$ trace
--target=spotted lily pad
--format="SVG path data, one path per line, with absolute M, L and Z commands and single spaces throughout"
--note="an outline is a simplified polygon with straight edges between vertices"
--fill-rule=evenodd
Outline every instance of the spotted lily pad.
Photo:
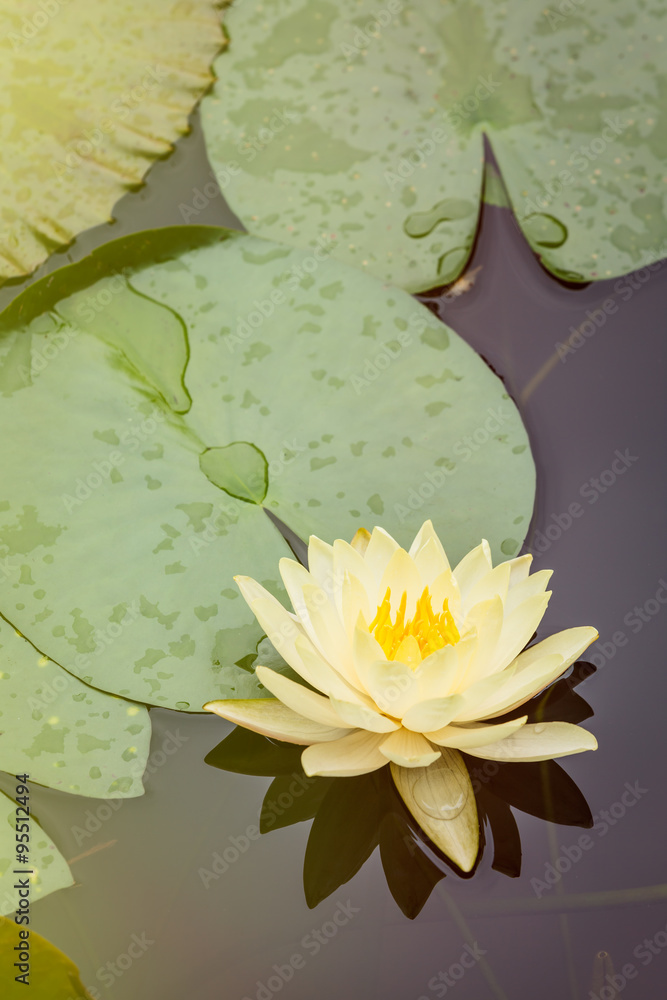
M 235 574 L 249 574 L 280 596 L 278 560 L 291 552 L 267 510 L 300 537 L 351 538 L 359 527 L 381 524 L 406 546 L 429 516 L 454 560 L 487 537 L 497 559 L 516 554 L 527 529 L 534 499 L 534 469 L 526 432 L 502 384 L 473 350 L 409 295 L 343 264 L 242 234 L 205 227 L 180 227 L 127 237 L 29 287 L 3 315 L 0 339 L 0 419 L 13 433 L 0 439 L 0 550 L 6 581 L 0 587 L 0 609 L 39 649 L 91 685 L 146 703 L 197 711 L 210 699 L 262 695 L 251 666 L 262 633 L 232 580 Z
M 0 0 L 0 36 L 2 43 L 0 74 L 0 282 L 29 273 L 57 248 L 67 244 L 81 231 L 110 219 L 111 206 L 128 190 L 137 187 L 154 161 L 170 152 L 174 142 L 188 130 L 188 115 L 212 81 L 211 63 L 223 44 L 217 0 L 194 0 L 186 4 L 161 0 L 98 0 L 93 5 L 87 0 Z
M 18 1000 L 28 994 L 33 1000 L 93 1000 L 81 981 L 78 969 L 68 957 L 52 944 L 30 928 L 29 943 L 29 971 L 27 975 L 28 990 L 26 991 L 24 981 L 17 981 L 15 977 L 19 975 L 26 975 L 21 970 L 13 968 L 13 964 L 5 960 L 0 967 L 0 983 L 4 1000 Z M 14 952 L 15 947 L 23 943 L 19 936 L 20 931 L 26 929 L 17 926 L 13 921 L 0 917 L 0 949 L 6 957 Z M 98 992 L 94 990 L 94 995 L 99 996 Z
M 337 257 L 406 289 L 420 291 L 456 279 L 466 264 L 476 229 L 482 186 L 483 133 L 489 137 L 520 226 L 533 249 L 553 273 L 577 281 L 612 277 L 665 254 L 667 149 L 665 138 L 664 12 L 657 6 L 638 6 L 630 0 L 574 2 L 547 7 L 539 0 L 510 5 L 502 0 L 405 3 L 393 0 L 379 6 L 369 0 L 276 0 L 268 5 L 235 2 L 225 18 L 232 44 L 215 62 L 220 81 L 201 109 L 209 156 L 229 202 L 251 232 L 293 245 L 308 247 L 327 234 Z M 189 221 L 196 221 L 197 206 L 190 206 Z
M 0 618 L 0 768 L 11 776 L 27 774 L 30 781 L 75 794 L 117 799 L 143 795 L 142 777 L 149 748 L 151 729 L 147 711 L 144 707 L 92 688 L 37 651 L 4 620 Z M 33 901 L 48 893 L 72 884 L 67 864 L 31 814 L 30 841 L 31 897 Z M 3 797 L 0 804 L 3 811 L 0 817 L 0 913 L 12 912 L 18 899 L 13 887 L 16 850 L 15 804 Z M 27 562 L 22 564 L 19 591 L 29 585 L 29 568 Z

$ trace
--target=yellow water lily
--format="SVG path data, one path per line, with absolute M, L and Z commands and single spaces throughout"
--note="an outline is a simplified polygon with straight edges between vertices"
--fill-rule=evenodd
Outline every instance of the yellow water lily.
M 395 786 L 422 829 L 464 871 L 473 868 L 478 848 L 478 824 L 474 796 L 466 767 L 458 751 L 496 761 L 541 761 L 597 748 L 595 737 L 581 727 L 563 722 L 528 724 L 526 715 L 499 722 L 493 721 L 523 704 L 562 674 L 599 635 L 593 627 L 573 627 L 525 648 L 543 618 L 550 595 L 546 590 L 551 570 L 530 574 L 531 554 L 493 565 L 489 544 L 484 540 L 452 569 L 431 522 L 426 521 L 407 552 L 383 528 L 358 532 L 352 543 L 337 539 L 332 546 L 313 536 L 308 545 L 308 569 L 291 559 L 281 559 L 280 572 L 294 610 L 290 612 L 251 577 L 236 577 L 238 587 L 274 647 L 308 687 L 262 664 L 255 671 L 272 699 L 214 701 L 203 707 L 233 722 L 277 740 L 305 745 L 301 760 L 306 775 L 353 776 L 390 765 Z

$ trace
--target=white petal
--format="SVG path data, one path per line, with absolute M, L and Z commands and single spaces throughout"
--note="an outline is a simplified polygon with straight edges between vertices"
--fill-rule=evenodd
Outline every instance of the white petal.
M 440 612 L 446 599 L 448 603 L 448 607 L 459 630 L 461 625 L 461 596 L 458 584 L 451 571 L 446 570 L 434 579 L 429 587 L 431 595 L 433 609 Z
M 369 707 L 332 698 L 331 705 L 344 724 L 353 728 L 357 728 L 377 733 L 389 733 L 399 728 L 401 724 Z
M 502 692 L 516 671 L 515 665 L 511 665 L 503 671 L 477 682 L 461 692 L 464 702 L 462 709 L 458 712 L 454 721 L 461 722 L 475 721 L 479 719 L 480 706 L 490 704 L 495 696 Z
M 375 579 L 362 554 L 352 546 L 339 539 L 334 542 L 333 549 L 333 565 L 336 576 L 342 580 L 348 574 L 358 579 L 370 596 L 372 591 L 375 597 Z M 374 603 L 371 618 L 375 613 L 375 605 Z
M 460 681 L 463 675 L 472 651 L 476 645 L 477 639 L 476 635 L 471 634 L 454 645 L 448 645 L 428 655 L 414 671 L 419 690 L 419 696 L 421 700 L 445 697 L 457 692 Z
M 443 547 L 434 529 L 431 521 L 427 519 L 417 534 L 409 550 L 409 554 L 413 559 L 422 577 L 424 585 L 429 585 L 436 577 L 450 569 L 450 565 Z
M 477 582 L 493 568 L 490 548 L 487 541 L 483 540 L 480 545 L 470 551 L 459 563 L 455 568 L 453 573 L 461 592 L 463 601 L 467 594 Z
M 367 566 L 372 576 L 375 588 L 375 599 L 378 604 L 377 596 L 384 571 L 393 554 L 399 547 L 398 543 L 383 529 L 379 527 L 374 527 L 364 557 Z
M 320 586 L 324 586 L 333 577 L 333 546 L 323 541 L 313 534 L 309 537 L 308 552 L 308 568 L 313 578 Z
M 528 648 L 517 657 L 515 662 L 519 673 L 530 667 L 537 661 L 546 656 L 557 654 L 561 656 L 563 661 L 562 672 L 579 658 L 588 646 L 600 636 L 594 627 L 585 626 L 571 628 L 557 633 Z
M 473 756 L 500 761 L 519 761 L 530 762 L 553 759 L 597 748 L 597 741 L 593 735 L 579 726 L 564 722 L 553 722 L 524 726 L 515 733 L 498 742 L 478 748 L 469 748 L 465 751 Z
M 266 596 L 253 599 L 248 603 L 252 611 L 274 648 L 283 658 L 303 679 L 317 687 L 304 665 L 296 647 L 297 641 L 307 639 L 306 634 L 299 620 L 285 609 L 281 603 L 268 592 L 264 591 Z
M 504 619 L 501 633 L 497 643 L 495 651 L 490 664 L 488 673 L 494 673 L 501 670 L 516 658 L 529 641 L 537 629 L 545 613 L 551 593 L 547 592 L 530 597 Z
M 358 529 L 351 541 L 351 546 L 363 556 L 365 553 L 369 543 L 371 536 L 367 529 L 362 527 Z
M 371 622 L 376 612 L 375 606 L 371 608 L 367 590 L 359 578 L 346 572 L 341 589 L 341 617 L 347 638 L 351 642 L 355 627 L 359 619 L 360 614 L 363 618 L 365 623 Z
M 420 575 L 412 559 L 404 549 L 398 548 L 393 554 L 386 567 L 380 582 L 378 594 L 378 604 L 382 601 L 388 589 L 392 592 L 390 600 L 393 618 L 396 615 L 403 593 L 407 592 L 407 604 L 406 619 L 411 618 L 418 599 L 424 589 Z
M 517 719 L 495 725 L 448 725 L 438 731 L 425 733 L 426 738 L 437 745 L 466 750 L 470 747 L 479 747 L 489 743 L 497 742 L 521 728 L 526 723 L 527 715 Z
M 408 665 L 396 660 L 387 660 L 377 641 L 359 624 L 354 632 L 353 645 L 356 672 L 363 687 L 380 711 L 393 717 L 399 717 L 419 698 L 419 689 L 415 674 Z
M 468 713 L 467 719 L 485 720 L 505 713 L 525 703 L 559 676 L 563 672 L 562 659 L 556 654 L 542 658 L 534 663 L 529 669 L 519 672 L 516 666 L 517 660 L 505 670 L 492 676 L 505 681 L 502 685 L 496 688 L 482 700 L 478 700 L 474 710 L 474 714 Z
M 331 705 L 328 698 L 311 690 L 281 674 L 266 667 L 258 666 L 256 670 L 256 674 L 261 683 L 278 699 L 298 714 L 326 726 L 334 728 L 356 728 L 356 724 L 348 724 L 341 720 Z
M 421 701 L 409 708 L 402 718 L 402 724 L 407 729 L 419 733 L 441 729 L 449 724 L 464 704 L 462 696 L 457 695 L 425 701 Z
M 301 674 L 312 686 L 328 696 L 334 696 L 347 701 L 352 701 L 362 704 L 371 704 L 366 695 L 358 690 L 339 674 L 323 656 L 312 645 L 306 636 L 298 639 L 295 645 L 297 654 L 300 658 L 303 665 L 303 670 Z
M 492 668 L 497 652 L 497 646 L 502 634 L 504 617 L 502 600 L 498 595 L 474 606 L 467 615 L 462 626 L 463 634 L 472 631 L 477 635 L 477 643 L 471 657 L 462 683 L 467 687 L 488 676 L 492 673 Z
M 511 567 L 506 563 L 502 563 L 481 577 L 466 595 L 463 605 L 463 611 L 464 615 L 478 603 L 487 601 L 497 596 L 504 604 L 508 591 Z
M 524 601 L 534 595 L 541 594 L 545 592 L 553 572 L 552 570 L 542 570 L 528 577 L 510 590 L 505 600 L 505 616 L 509 615 Z
M 532 554 L 527 554 L 519 556 L 507 561 L 507 563 L 510 567 L 510 589 L 512 589 L 528 577 L 529 572 L 533 559 Z
M 469 775 L 461 757 L 456 750 L 444 749 L 440 758 L 427 768 L 405 768 L 392 764 L 391 771 L 394 782 L 403 800 L 420 827 L 442 852 L 464 871 L 468 872 L 473 868 L 479 848 L 479 826 L 475 799 Z
M 401 728 L 387 737 L 380 746 L 380 751 L 386 759 L 399 766 L 408 768 L 421 767 L 427 767 L 441 756 L 441 752 L 435 748 L 420 734 Z
M 279 568 L 281 576 L 295 612 L 305 630 L 315 645 L 319 645 L 318 640 L 310 620 L 310 606 L 316 600 L 325 604 L 331 603 L 327 593 L 318 584 L 310 572 L 294 560 L 282 557 L 279 562 Z M 305 594 L 306 589 L 311 596 L 310 605 Z
M 301 764 L 307 776 L 321 775 L 346 777 L 370 772 L 387 765 L 387 759 L 379 751 L 379 745 L 386 738 L 386 734 L 380 734 L 358 731 L 328 743 L 321 743 L 308 747 L 301 756 Z
M 203 706 L 204 710 L 210 711 L 230 721 L 258 733 L 281 741 L 304 745 L 322 742 L 335 741 L 347 734 L 348 730 L 342 726 L 336 727 L 326 726 L 298 714 L 276 699 L 258 699 L 242 700 L 219 700 L 210 702 Z

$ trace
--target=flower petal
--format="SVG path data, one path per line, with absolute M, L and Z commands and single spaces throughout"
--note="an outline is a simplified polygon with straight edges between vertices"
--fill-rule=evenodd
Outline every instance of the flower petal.
M 399 728 L 400 724 L 371 708 L 350 702 L 332 698 L 331 705 L 344 724 L 354 728 L 364 729 L 371 732 L 380 733 L 389 733 Z
M 387 660 L 381 648 L 375 639 L 362 625 L 358 623 L 353 638 L 353 647 L 356 673 L 366 692 L 382 713 L 398 718 L 419 698 L 418 683 L 415 674 L 407 664 L 397 660 Z
M 297 639 L 295 649 L 303 665 L 302 671 L 297 671 L 314 687 L 327 696 L 334 696 L 346 701 L 351 701 L 372 706 L 372 702 L 365 693 L 360 691 L 341 676 L 312 644 L 308 638 L 304 636 Z
M 504 605 L 508 591 L 511 568 L 508 563 L 501 563 L 492 570 L 481 577 L 470 590 L 467 594 L 463 606 L 464 615 L 478 603 L 488 601 L 498 596 Z
M 497 742 L 521 728 L 526 723 L 527 715 L 516 719 L 495 725 L 448 725 L 435 732 L 424 733 L 427 739 L 437 745 L 466 750 L 470 747 L 477 747 L 492 743 Z
M 470 632 L 476 633 L 477 643 L 469 662 L 462 682 L 466 687 L 475 683 L 492 673 L 491 667 L 497 654 L 497 647 L 502 634 L 504 616 L 502 599 L 497 595 L 490 599 L 476 604 L 469 612 L 462 625 L 463 634 Z
M 326 726 L 334 728 L 356 728 L 356 724 L 348 724 L 342 721 L 332 707 L 328 698 L 311 690 L 283 675 L 267 667 L 257 666 L 256 674 L 261 683 L 277 698 L 284 704 L 300 715 Z
M 403 592 L 407 592 L 407 610 L 406 617 L 411 619 L 417 601 L 424 589 L 420 575 L 412 559 L 404 549 L 398 548 L 392 555 L 381 578 L 378 594 L 378 605 L 383 598 L 388 588 L 391 592 L 390 600 L 392 612 L 392 617 L 396 616 Z
M 464 703 L 463 698 L 458 694 L 453 696 L 421 701 L 409 708 L 403 716 L 401 721 L 405 728 L 417 733 L 425 733 L 429 731 L 441 729 L 449 724 Z
M 556 654 L 560 655 L 563 661 L 562 672 L 578 659 L 588 646 L 600 636 L 594 627 L 584 626 L 582 627 L 574 627 L 557 633 L 528 648 L 516 658 L 517 671 L 522 672 L 544 657 Z
M 464 674 L 469 659 L 477 643 L 477 634 L 471 633 L 454 645 L 447 645 L 424 658 L 414 671 L 418 686 L 420 701 L 446 697 L 457 692 L 460 681 Z
M 579 726 L 564 722 L 547 723 L 526 725 L 513 734 L 497 742 L 477 748 L 467 748 L 466 752 L 474 756 L 492 760 L 533 762 L 561 757 L 597 748 L 597 741 L 591 733 Z
M 460 755 L 456 750 L 444 749 L 440 758 L 427 768 L 405 768 L 392 764 L 391 771 L 394 782 L 401 797 L 418 824 L 436 846 L 464 872 L 472 871 L 479 849 L 479 824 L 474 794 L 468 772 Z
M 301 764 L 307 776 L 319 775 L 344 777 L 367 773 L 379 769 L 387 764 L 387 759 L 379 751 L 379 745 L 386 738 L 385 734 L 378 734 L 361 731 L 357 731 L 327 743 L 319 743 L 306 748 L 301 757 Z
M 371 572 L 375 588 L 375 594 L 368 595 L 378 603 L 377 596 L 384 571 L 392 556 L 399 547 L 398 543 L 383 529 L 379 527 L 374 527 L 364 555 L 365 562 Z
M 323 541 L 313 534 L 309 537 L 308 550 L 308 568 L 312 577 L 320 586 L 324 586 L 333 577 L 333 546 Z
M 441 756 L 441 751 L 433 747 L 421 734 L 401 728 L 387 737 L 380 746 L 380 751 L 386 759 L 397 765 L 407 768 L 422 767 L 427 767 Z
M 443 547 L 431 521 L 427 520 L 422 526 L 416 536 L 409 550 L 409 554 L 413 559 L 425 585 L 430 585 L 435 578 L 444 572 L 450 570 L 450 565 Z
M 365 553 L 369 543 L 371 536 L 367 529 L 362 527 L 358 529 L 351 541 L 351 546 L 363 556 Z
M 517 660 L 505 670 L 492 676 L 506 681 L 495 688 L 482 700 L 478 700 L 475 706 L 474 715 L 468 714 L 465 719 L 485 720 L 505 713 L 525 703 L 559 676 L 563 671 L 562 660 L 556 654 L 542 658 L 534 663 L 532 667 L 520 673 L 516 666 Z M 456 721 L 463 721 L 459 716 Z
M 493 568 L 490 547 L 488 541 L 483 540 L 480 545 L 470 551 L 458 564 L 453 570 L 453 574 L 459 586 L 463 600 L 476 583 Z
M 302 744 L 336 741 L 348 732 L 347 728 L 326 726 L 298 714 L 277 699 L 255 699 L 239 700 L 218 700 L 210 702 L 203 706 L 204 710 L 211 711 L 232 722 L 265 736 L 289 743 Z
M 530 640 L 537 629 L 545 613 L 551 593 L 533 595 L 523 602 L 512 612 L 504 618 L 502 629 L 492 658 L 487 673 L 491 674 L 500 671 L 515 659 Z
M 507 616 L 513 612 L 519 605 L 533 595 L 541 594 L 545 592 L 553 572 L 552 570 L 542 570 L 531 575 L 511 589 L 509 591 L 505 600 L 505 615 Z
M 510 568 L 510 589 L 515 587 L 528 577 L 533 558 L 532 554 L 528 553 L 506 561 Z

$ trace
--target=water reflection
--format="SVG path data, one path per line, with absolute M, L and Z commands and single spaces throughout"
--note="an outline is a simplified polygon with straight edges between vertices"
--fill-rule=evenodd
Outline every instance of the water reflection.
M 404 805 L 387 767 L 360 776 L 340 778 L 306 776 L 300 764 L 302 746 L 278 742 L 238 726 L 204 758 L 209 765 L 233 772 L 274 778 L 264 797 L 260 817 L 261 834 L 312 819 L 303 866 L 304 893 L 309 907 L 315 907 L 355 875 L 378 846 L 390 893 L 406 917 L 413 919 L 421 911 L 436 884 L 449 873 L 466 879 L 473 876 L 488 842 L 492 841 L 494 869 L 512 878 L 521 875 L 521 841 L 512 808 L 556 824 L 590 828 L 594 820 L 584 795 L 562 767 L 553 761 L 534 763 L 500 763 L 461 754 L 470 775 L 480 826 L 480 848 L 472 872 L 464 873 L 434 845 Z M 593 665 L 580 660 L 569 675 L 502 719 L 528 714 L 528 723 L 555 721 L 580 723 L 594 714 L 587 702 L 574 689 L 596 669 Z M 424 811 L 444 819 L 437 803 L 431 802 L 424 787 Z M 453 819 L 464 806 L 460 801 L 458 811 L 450 801 L 448 808 Z

